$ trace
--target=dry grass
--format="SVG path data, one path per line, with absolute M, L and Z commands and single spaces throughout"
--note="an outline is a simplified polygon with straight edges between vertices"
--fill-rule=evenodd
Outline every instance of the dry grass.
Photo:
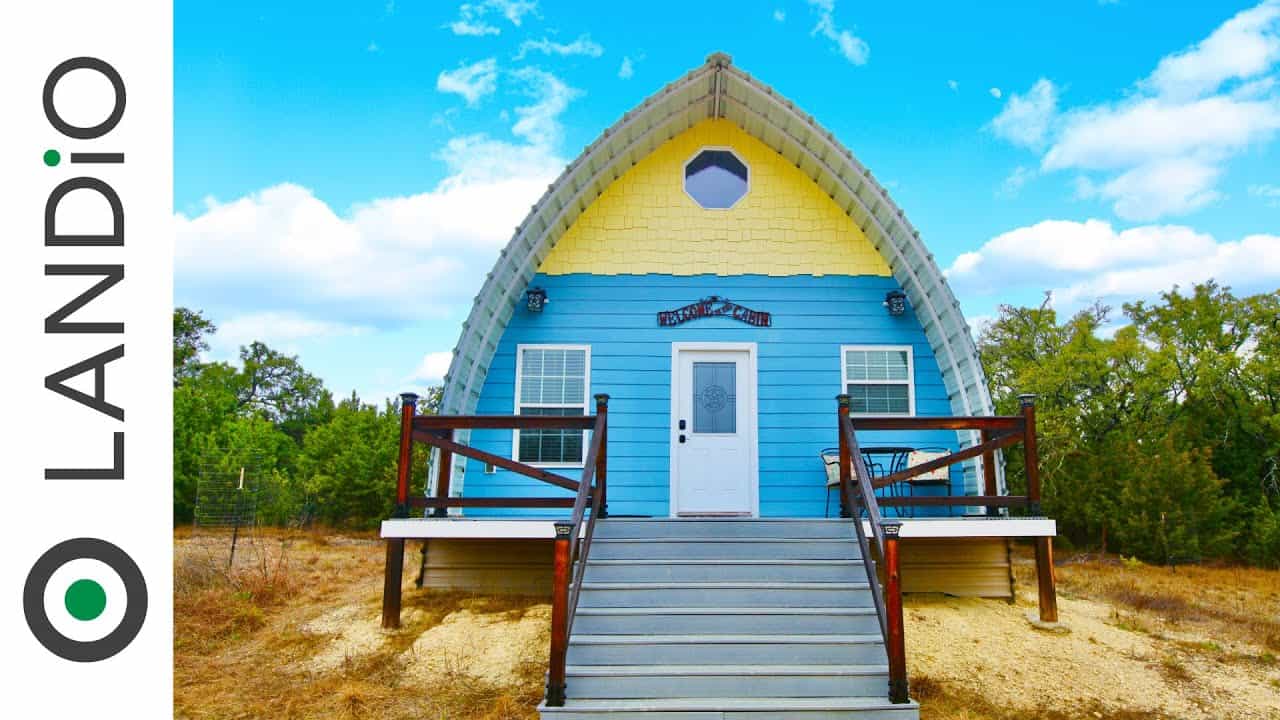
M 403 630 L 385 635 L 377 629 L 384 547 L 373 536 L 314 532 L 262 532 L 238 551 L 235 569 L 227 571 L 225 549 L 182 531 L 175 532 L 175 716 L 192 720 L 280 719 L 477 720 L 535 720 L 545 669 L 545 640 L 527 633 L 545 619 L 545 599 L 424 592 L 412 587 L 417 547 L 407 553 Z M 907 611 L 908 660 L 913 695 L 921 701 L 923 720 L 1091 720 L 1280 718 L 1280 663 L 1276 646 L 1280 620 L 1280 573 L 1230 568 L 1159 568 L 1099 558 L 1065 558 L 1058 569 L 1063 619 L 1074 630 L 1066 636 L 1035 632 L 1024 617 L 1034 606 L 1034 582 L 1029 557 L 1019 553 L 1014 567 L 1023 596 L 1015 603 L 926 596 L 910 596 Z M 527 637 L 496 658 L 449 640 L 470 633 L 483 650 L 500 638 Z M 507 663 L 504 673 L 489 670 L 498 661 Z
M 258 719 L 287 720 L 351 719 L 412 720 L 534 720 L 542 691 L 542 664 L 532 660 L 519 666 L 515 683 L 496 684 L 466 673 L 464 661 L 432 676 L 408 673 L 415 640 L 454 613 L 465 611 L 508 624 L 520 621 L 539 599 L 504 597 L 474 597 L 453 593 L 427 593 L 412 587 L 414 553 L 406 553 L 405 628 L 385 635 L 377 630 L 384 546 L 372 536 L 310 532 L 260 531 L 238 547 L 234 569 L 227 569 L 227 537 L 211 540 L 184 530 L 175 533 L 175 717 L 196 720 Z M 335 610 L 350 609 L 351 621 L 317 631 L 315 623 Z M 368 644 L 342 648 L 346 626 L 368 630 Z M 314 659 L 336 650 L 340 653 L 332 668 L 314 669 Z

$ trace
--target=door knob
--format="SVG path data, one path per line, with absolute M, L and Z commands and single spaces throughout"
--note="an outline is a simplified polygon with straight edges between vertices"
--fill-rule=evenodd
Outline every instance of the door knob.
M 686 442 L 686 437 L 683 433 L 678 436 L 678 442 L 682 444 Z

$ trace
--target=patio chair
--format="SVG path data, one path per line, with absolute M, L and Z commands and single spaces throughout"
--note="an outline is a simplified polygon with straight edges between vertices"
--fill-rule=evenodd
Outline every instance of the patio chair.
M 950 472 L 950 466 L 944 466 L 905 480 L 901 484 L 906 490 L 908 496 L 914 496 L 916 488 L 925 487 L 940 487 L 949 488 L 951 483 Z M 911 451 L 906 457 L 905 468 L 912 467 L 945 457 L 952 453 L 949 449 L 937 447 L 925 447 Z M 909 506 L 912 518 L 915 514 L 915 506 Z M 952 506 L 946 506 L 948 516 L 952 515 Z

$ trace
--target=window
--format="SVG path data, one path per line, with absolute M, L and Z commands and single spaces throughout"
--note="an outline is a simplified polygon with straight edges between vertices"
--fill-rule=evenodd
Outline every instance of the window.
M 749 186 L 749 173 L 747 165 L 730 149 L 703 149 L 685 165 L 684 187 L 687 194 L 701 206 L 708 209 L 727 209 L 732 207 L 747 193 Z
M 850 396 L 850 411 L 855 414 L 892 415 L 914 415 L 914 395 L 912 349 L 908 346 L 843 346 L 842 351 L 842 376 L 844 389 Z
M 517 415 L 537 415 L 580 416 L 588 414 L 589 348 L 584 346 L 522 345 L 517 347 L 517 367 L 515 391 L 515 411 Z M 585 460 L 585 430 L 518 430 L 514 432 L 515 459 L 520 462 L 548 466 L 581 466 Z

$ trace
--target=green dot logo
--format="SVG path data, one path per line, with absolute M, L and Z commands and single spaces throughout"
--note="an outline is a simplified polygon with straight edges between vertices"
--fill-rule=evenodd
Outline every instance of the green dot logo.
M 23 594 L 24 611 L 29 629 L 44 647 L 61 658 L 77 662 L 98 662 L 112 657 L 130 645 L 142 628 L 147 611 L 148 595 L 145 580 L 137 565 L 128 554 L 114 544 L 95 538 L 76 538 L 59 543 L 48 550 L 35 562 L 27 576 Z
M 55 149 L 48 149 L 43 155 L 43 160 L 46 165 L 50 167 L 55 167 L 61 162 L 61 154 Z
M 68 613 L 77 620 L 84 621 L 91 621 L 101 616 L 106 607 L 107 600 L 106 593 L 101 584 L 91 579 L 80 579 L 72 583 L 65 591 L 64 604 Z

